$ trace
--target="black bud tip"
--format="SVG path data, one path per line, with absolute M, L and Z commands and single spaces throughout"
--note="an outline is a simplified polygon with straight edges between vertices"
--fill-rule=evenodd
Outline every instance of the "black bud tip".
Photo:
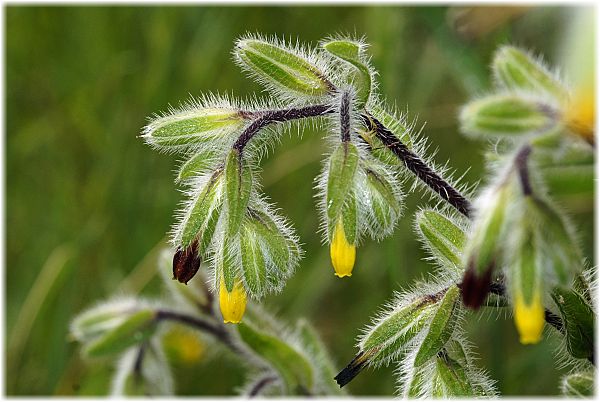
M 354 359 L 341 371 L 333 378 L 336 382 L 341 388 L 347 384 L 359 374 L 368 363 L 368 356 L 363 352 L 358 353 Z
M 197 248 L 197 242 L 193 242 L 186 250 L 178 249 L 174 255 L 173 260 L 173 279 L 175 279 L 182 283 L 187 284 L 188 281 L 194 277 L 200 267 L 201 261 Z
M 479 309 L 485 300 L 490 290 L 492 267 L 489 267 L 482 275 L 478 275 L 472 266 L 465 272 L 461 286 L 461 289 L 463 304 L 468 307 L 474 309 Z

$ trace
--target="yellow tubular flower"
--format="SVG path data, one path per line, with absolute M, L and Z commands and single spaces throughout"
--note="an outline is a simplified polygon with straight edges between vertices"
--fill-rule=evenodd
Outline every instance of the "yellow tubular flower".
M 241 322 L 243 316 L 246 308 L 247 300 L 246 293 L 243 284 L 240 282 L 236 282 L 231 292 L 228 292 L 223 278 L 221 278 L 219 295 L 220 309 L 223 317 L 224 323 L 232 323 L 236 324 Z
M 535 294 L 531 303 L 532 304 L 526 305 L 522 296 L 518 295 L 515 299 L 514 308 L 514 317 L 516 326 L 520 336 L 520 342 L 523 344 L 534 344 L 540 341 L 545 321 L 545 317 L 544 308 L 541 301 L 541 297 L 539 294 Z
M 350 277 L 354 266 L 356 253 L 356 247 L 348 242 L 345 235 L 342 219 L 339 218 L 335 228 L 330 247 L 331 260 L 335 271 L 335 275 L 341 278 L 346 276 Z

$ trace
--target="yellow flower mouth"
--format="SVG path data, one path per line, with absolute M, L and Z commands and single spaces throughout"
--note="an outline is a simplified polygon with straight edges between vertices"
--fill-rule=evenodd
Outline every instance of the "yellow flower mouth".
M 247 301 L 247 296 L 243 284 L 239 281 L 235 284 L 231 292 L 228 292 L 223 278 L 221 278 L 219 295 L 220 309 L 223 317 L 224 323 L 231 323 L 235 324 L 240 323 L 245 312 Z
M 345 235 L 343 223 L 341 218 L 339 218 L 335 228 L 330 247 L 330 251 L 331 261 L 334 268 L 335 274 L 339 278 L 351 276 L 355 261 L 356 253 L 356 247 L 348 242 Z
M 545 314 L 540 295 L 536 294 L 534 296 L 531 304 L 527 305 L 525 303 L 522 296 L 517 296 L 514 305 L 514 317 L 516 326 L 520 336 L 520 342 L 523 344 L 535 344 L 540 341 L 545 321 Z
M 575 134 L 581 137 L 591 144 L 594 145 L 595 107 L 593 88 L 585 88 L 575 95 L 573 100 L 567 107 L 565 114 L 565 122 L 568 128 Z

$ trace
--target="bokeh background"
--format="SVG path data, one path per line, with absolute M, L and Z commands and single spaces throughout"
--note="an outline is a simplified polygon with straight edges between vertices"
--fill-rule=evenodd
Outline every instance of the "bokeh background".
M 424 132 L 438 152 L 436 160 L 466 173 L 465 180 L 472 184 L 482 177 L 484 144 L 459 136 L 456 115 L 461 104 L 490 88 L 489 65 L 493 51 L 501 44 L 512 43 L 534 50 L 569 75 L 584 59 L 594 60 L 592 8 L 540 7 L 469 8 L 377 6 L 369 7 L 109 7 L 7 6 L 5 10 L 6 116 L 6 312 L 6 392 L 10 395 L 106 395 L 114 366 L 108 361 L 88 364 L 80 358 L 77 345 L 67 339 L 70 317 L 97 301 L 118 294 L 158 295 L 162 286 L 155 269 L 157 253 L 172 222 L 172 212 L 182 197 L 173 183 L 176 158 L 152 151 L 137 137 L 148 116 L 206 91 L 231 92 L 243 96 L 262 90 L 232 63 L 230 53 L 234 39 L 247 31 L 274 34 L 314 44 L 321 38 L 337 32 L 365 35 L 379 75 L 381 92 L 425 126 Z M 306 316 L 317 328 L 341 369 L 354 355 L 354 338 L 393 291 L 432 271 L 412 231 L 414 210 L 428 201 L 418 193 L 408 196 L 406 214 L 394 236 L 379 243 L 368 241 L 359 249 L 356 271 L 351 280 L 337 280 L 331 272 L 327 247 L 321 247 L 312 186 L 324 150 L 320 132 L 305 131 L 302 140 L 291 134 L 263 163 L 264 190 L 292 221 L 305 245 L 306 257 L 282 294 L 265 298 L 267 307 L 289 322 Z M 470 314 L 467 331 L 478 348 L 481 366 L 486 367 L 504 395 L 541 395 L 558 393 L 558 380 L 562 372 L 556 368 L 553 338 L 527 348 L 519 344 L 511 320 L 484 312 Z M 200 346 L 193 358 L 173 362 L 179 395 L 229 395 L 243 380 L 243 369 L 231 359 L 211 358 Z M 364 372 L 347 387 L 355 395 L 391 395 L 396 387 L 392 368 Z M 571 209 L 582 232 L 587 255 L 592 255 L 593 204 L 574 202 Z

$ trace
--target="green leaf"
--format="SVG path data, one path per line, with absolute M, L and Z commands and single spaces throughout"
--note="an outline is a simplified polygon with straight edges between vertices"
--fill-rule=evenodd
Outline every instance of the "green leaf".
M 274 219 L 270 217 L 268 213 L 252 209 L 248 218 L 247 223 L 260 239 L 264 245 L 265 255 L 267 264 L 273 268 L 273 274 L 281 278 L 285 278 L 290 272 L 290 267 L 292 260 L 296 258 L 292 254 L 294 250 L 298 251 L 296 246 L 291 240 L 286 238 L 280 231 Z M 270 280 L 276 280 L 277 278 L 271 276 Z
M 239 150 L 233 148 L 227 157 L 225 167 L 225 190 L 227 210 L 227 232 L 232 239 L 238 232 L 246 212 L 252 187 L 252 173 L 250 169 L 247 165 Z
M 562 386 L 561 386 L 563 395 L 571 397 L 594 397 L 594 371 L 588 371 L 586 372 L 582 372 L 570 374 L 565 376 L 562 381 Z
M 242 269 L 246 285 L 246 289 L 255 295 L 261 295 L 264 291 L 267 280 L 266 263 L 257 233 L 253 230 L 251 225 L 245 224 L 240 237 L 241 245 L 241 253 Z
M 342 142 L 335 150 L 330 157 L 327 181 L 326 208 L 327 212 L 329 233 L 330 239 L 333 234 L 337 220 L 343 208 L 354 185 L 355 176 L 357 171 L 359 158 L 357 147 L 348 142 Z
M 315 66 L 295 52 L 262 40 L 254 39 L 242 39 L 237 42 L 234 53 L 239 63 L 245 67 L 257 78 L 259 82 L 273 88 L 285 91 L 290 91 L 300 95 L 319 96 L 327 94 L 331 85 L 324 77 L 323 73 Z
M 417 367 L 423 364 L 438 354 L 452 335 L 457 319 L 459 308 L 459 301 L 460 293 L 458 287 L 454 285 L 449 288 L 444 296 L 437 306 L 437 310 L 432 318 L 425 336 L 419 348 L 415 358 L 414 365 Z
M 208 244 L 212 238 L 213 231 L 210 230 L 210 221 L 218 218 L 214 213 L 220 213 L 220 208 L 222 193 L 222 171 L 216 171 L 199 193 L 192 204 L 189 212 L 182 223 L 181 238 L 181 248 L 186 249 L 191 245 L 194 240 L 198 238 L 201 244 Z M 203 252 L 204 248 L 199 248 Z
M 454 272 L 460 275 L 464 272 L 462 257 L 462 251 L 466 242 L 466 236 L 462 229 L 445 216 L 434 210 L 422 210 L 416 215 L 417 226 L 426 244 L 433 254 L 446 266 L 452 268 Z
M 143 138 L 151 145 L 162 148 L 179 148 L 203 144 L 219 138 L 227 137 L 235 133 L 245 124 L 245 120 L 238 110 L 227 108 L 201 108 L 181 112 L 155 119 L 144 128 Z
M 585 298 L 575 290 L 559 286 L 554 288 L 551 293 L 552 298 L 558 307 L 561 315 L 566 333 L 565 339 L 568 351 L 574 358 L 591 359 L 594 353 L 594 333 L 595 315 L 591 306 Z
M 497 137 L 514 137 L 529 134 L 537 134 L 550 131 L 558 124 L 557 112 L 539 100 L 529 99 L 514 93 L 494 94 L 468 103 L 462 110 L 460 114 L 461 129 L 465 133 L 472 136 Z
M 540 61 L 533 58 L 525 52 L 517 48 L 510 46 L 502 46 L 496 53 L 492 65 L 494 75 L 499 86 L 514 90 L 519 89 L 535 91 L 542 94 L 549 94 L 561 101 L 566 101 L 569 96 L 566 88 L 552 73 L 548 71 Z
M 368 199 L 370 202 L 370 208 L 368 212 L 372 219 L 377 225 L 372 230 L 374 237 L 379 237 L 392 231 L 401 213 L 401 205 L 399 200 L 400 196 L 391 183 L 389 179 L 383 172 L 379 172 L 374 169 L 366 168 L 365 171 L 367 180 L 366 180 L 368 195 Z
M 474 390 L 469 381 L 466 369 L 456 361 L 450 358 L 447 354 L 436 357 L 436 364 L 433 376 L 433 382 L 434 388 L 433 393 L 433 397 L 444 398 L 462 396 L 476 396 L 477 392 Z
M 404 346 L 418 334 L 430 321 L 435 312 L 435 307 L 436 302 L 435 298 L 427 297 L 422 297 L 399 307 L 384 318 L 378 321 L 375 325 L 360 341 L 359 346 L 364 358 L 368 360 L 369 365 L 378 366 L 387 362 L 400 354 Z
M 351 244 L 355 244 L 357 237 L 358 232 L 357 211 L 357 203 L 356 198 L 354 194 L 350 194 L 343 209 L 342 216 L 343 225 L 344 229 L 344 233 L 347 241 Z
M 215 163 L 218 153 L 211 149 L 203 149 L 194 154 L 180 166 L 177 176 L 176 181 L 180 182 L 191 178 L 211 167 Z
M 91 342 L 85 347 L 84 352 L 88 357 L 96 357 L 119 353 L 136 344 L 139 344 L 150 338 L 154 334 L 156 327 L 155 312 L 150 309 L 137 311 L 128 317 L 119 325 Z
M 368 101 L 371 91 L 372 82 L 371 81 L 371 74 L 370 70 L 366 64 L 362 59 L 361 55 L 363 46 L 359 43 L 347 40 L 335 40 L 322 43 L 322 46 L 325 50 L 337 58 L 342 60 L 348 63 L 354 67 L 353 73 L 351 76 L 351 83 L 357 92 L 356 97 L 360 107 L 364 106 Z
M 221 258 L 217 262 L 221 264 L 219 270 L 223 278 L 227 291 L 232 292 L 235 284 L 238 279 L 238 258 L 241 253 L 239 249 L 235 248 L 235 242 L 229 236 L 225 235 L 223 242 L 224 245 L 221 251 Z M 217 283 L 219 283 L 219 275 L 217 275 Z
M 274 368 L 278 372 L 287 388 L 288 393 L 295 395 L 301 395 L 309 393 L 312 389 L 313 383 L 313 369 L 305 356 L 279 338 L 261 331 L 245 323 L 239 323 L 238 330 L 242 341 L 254 352 L 261 357 Z

